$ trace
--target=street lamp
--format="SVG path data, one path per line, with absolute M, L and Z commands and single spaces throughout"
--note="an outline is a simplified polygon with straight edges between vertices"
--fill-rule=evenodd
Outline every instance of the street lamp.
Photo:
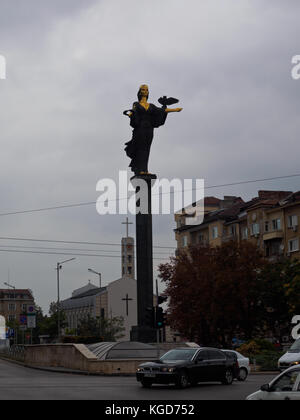
M 100 288 L 102 288 L 102 278 L 101 273 L 97 272 L 94 270 L 89 268 L 88 271 L 95 274 L 99 276 Z
M 102 278 L 101 273 L 98 272 L 94 270 L 89 268 L 88 271 L 99 276 L 100 290 L 102 287 Z M 102 327 L 101 322 L 102 324 L 101 308 L 101 296 L 100 298 L 100 321 L 99 319 L 100 325 L 99 331 L 100 333 L 100 338 L 102 334 Z
M 17 339 L 16 322 L 17 307 L 16 296 L 16 287 L 9 284 L 10 283 L 4 282 L 4 286 L 5 285 L 10 288 L 14 289 L 14 295 L 15 307 L 15 311 L 16 315 L 15 313 L 14 328 L 15 326 L 14 331 L 14 340 L 15 346 L 17 343 Z
M 76 258 L 74 258 L 58 263 L 57 264 L 57 269 L 56 267 L 57 273 L 57 289 L 58 293 L 57 308 L 57 314 L 58 320 L 57 318 L 58 330 L 58 342 L 62 341 L 61 340 L 61 330 L 60 311 L 60 270 L 62 269 L 62 265 L 69 262 L 76 260 Z

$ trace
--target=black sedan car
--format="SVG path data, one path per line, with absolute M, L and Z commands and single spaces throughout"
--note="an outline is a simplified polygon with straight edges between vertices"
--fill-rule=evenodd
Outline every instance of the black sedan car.
M 140 365 L 136 373 L 137 379 L 145 388 L 149 388 L 154 384 L 174 384 L 179 388 L 186 388 L 189 384 L 194 386 L 200 382 L 220 382 L 226 385 L 231 385 L 235 377 L 235 372 L 238 370 L 236 365 L 237 361 L 229 357 L 220 350 L 212 348 L 180 348 L 169 351 L 157 361 L 153 362 L 148 362 Z

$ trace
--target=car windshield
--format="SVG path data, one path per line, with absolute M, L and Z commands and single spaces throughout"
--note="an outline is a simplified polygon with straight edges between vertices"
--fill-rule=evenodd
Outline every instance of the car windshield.
M 290 352 L 297 353 L 299 352 L 300 354 L 300 339 L 298 339 L 291 347 L 289 351 Z
M 185 360 L 191 360 L 195 354 L 196 350 L 194 349 L 175 349 L 177 350 L 172 350 L 167 353 L 163 356 L 162 356 L 160 360 L 164 362 L 172 361 Z

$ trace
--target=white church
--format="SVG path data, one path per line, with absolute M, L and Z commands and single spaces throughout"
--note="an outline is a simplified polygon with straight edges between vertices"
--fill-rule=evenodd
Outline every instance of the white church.
M 110 283 L 105 287 L 98 287 L 90 283 L 83 287 L 74 291 L 70 298 L 61 302 L 61 309 L 65 312 L 67 321 L 67 328 L 72 330 L 77 328 L 81 319 L 85 318 L 88 314 L 93 317 L 100 317 L 107 318 L 122 317 L 124 320 L 124 336 L 118 341 L 130 341 L 130 332 L 133 326 L 137 326 L 137 283 L 135 277 L 135 254 L 134 239 L 128 236 L 128 219 L 127 221 L 127 236 L 123 238 L 121 243 L 122 251 L 121 278 Z

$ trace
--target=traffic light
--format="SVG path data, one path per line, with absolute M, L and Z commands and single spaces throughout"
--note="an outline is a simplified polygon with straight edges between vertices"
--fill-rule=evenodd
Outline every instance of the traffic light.
M 156 314 L 155 325 L 157 329 L 159 329 L 163 328 L 164 324 L 164 315 L 163 308 L 159 307 L 157 307 L 156 310 Z
M 147 308 L 146 309 L 146 324 L 149 328 L 150 326 L 152 329 L 155 324 L 155 308 L 153 307 L 149 307 Z

